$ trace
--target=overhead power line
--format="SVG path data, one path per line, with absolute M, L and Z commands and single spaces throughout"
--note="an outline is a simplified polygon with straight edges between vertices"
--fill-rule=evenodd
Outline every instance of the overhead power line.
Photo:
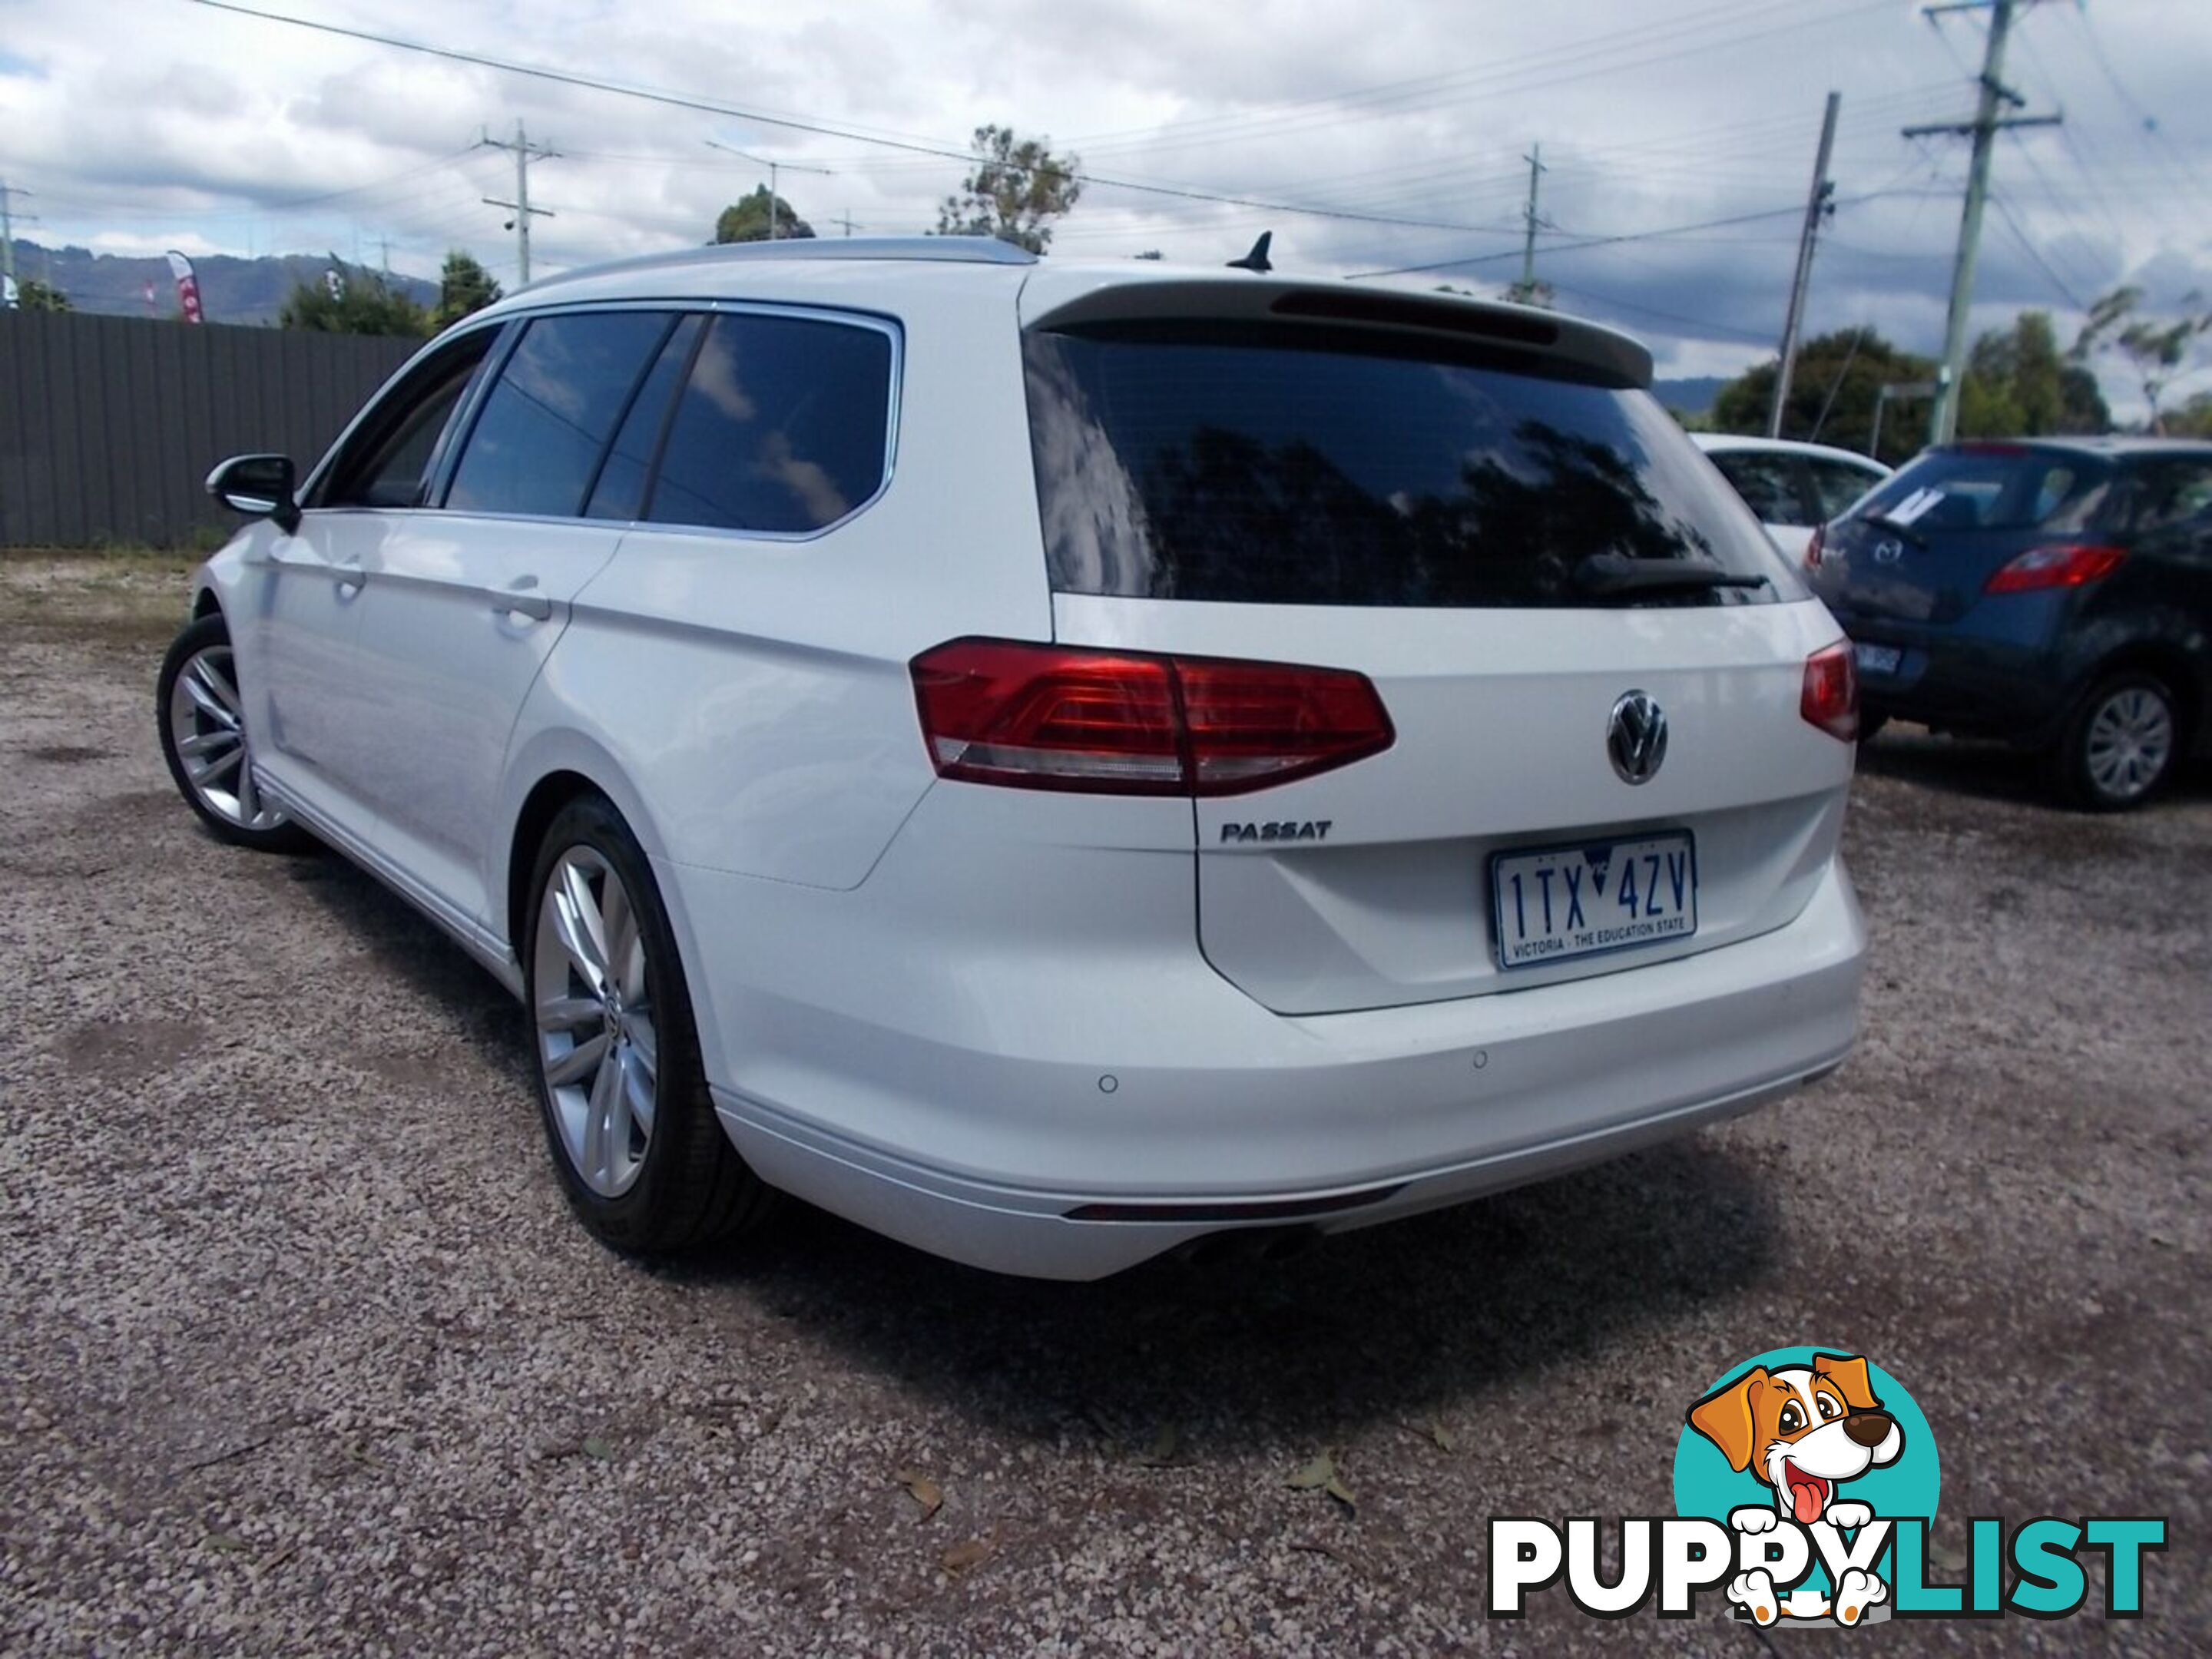
M 1494 62 L 1449 75 L 1449 88 L 1413 98 L 1373 100 L 1354 106 L 1359 94 L 1326 101 L 1337 112 L 1300 118 L 1267 116 L 1209 118 L 1218 125 L 1189 124 L 1188 137 L 1171 136 L 1186 130 L 1170 127 L 1117 145 L 1091 141 L 1092 150 L 1164 150 L 1265 137 L 1274 139 L 1358 120 L 1379 119 L 1376 102 L 1396 103 L 1381 116 L 1401 115 L 1510 88 L 1515 93 L 1541 91 L 1584 80 L 1714 52 L 1784 33 L 1801 33 L 1808 26 L 1832 24 L 1888 9 L 1893 0 L 1877 0 L 1824 12 L 1808 20 L 1802 0 L 1761 0 L 1761 3 L 1735 9 L 1723 15 L 1692 14 L 1709 20 L 1689 27 L 1679 17 L 1553 50 L 1559 61 L 1540 64 L 1531 59 Z M 1772 16 L 1782 20 L 1767 27 L 1746 30 L 1741 25 Z M 1644 29 L 1655 32 L 1648 41 L 1633 38 Z M 1694 38 L 1718 31 L 1718 40 Z
M 628 85 L 589 76 L 257 9 L 227 0 L 191 0 L 192 3 L 214 9 L 545 82 L 719 116 L 970 164 L 976 159 L 972 150 L 871 134 L 857 128 L 774 114 L 702 97 Z M 1066 175 L 1090 185 L 1159 196 L 1335 220 L 1472 233 L 1483 228 L 1457 222 L 1368 213 L 1205 191 L 1188 186 L 1141 181 L 1078 171 Z
M 1578 298 L 1601 305 L 1686 325 L 1705 334 L 1717 334 L 1763 344 L 1773 337 L 1769 333 L 1756 332 L 1734 325 L 1688 316 L 1581 287 L 1552 281 L 1550 285 L 1560 294 Z
M 2029 258 L 2065 300 L 2075 309 L 2086 313 L 2091 307 L 2055 270 L 2036 246 L 2002 197 L 1992 192 L 1988 200 L 2010 231 L 2014 240 Z
M 1544 250 L 1547 256 L 1663 238 L 1802 213 L 1802 205 L 1794 204 L 1662 228 L 1593 237 L 1549 246 Z M 1520 249 L 1516 248 L 1422 264 L 1351 273 L 1355 277 L 1370 277 L 1445 271 L 1520 256 Z M 1892 192 L 1871 192 L 1838 201 L 1836 205 L 1855 205 Z

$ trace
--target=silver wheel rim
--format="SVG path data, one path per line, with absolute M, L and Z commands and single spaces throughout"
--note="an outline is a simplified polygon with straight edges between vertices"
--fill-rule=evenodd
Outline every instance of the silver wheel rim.
M 2172 714 L 2164 699 L 2147 687 L 2131 686 L 2115 693 L 2096 709 L 2088 727 L 2086 759 L 2090 778 L 2102 793 L 2112 799 L 2131 799 L 2147 792 L 2161 775 L 2172 753 L 2174 734 Z
M 227 823 L 246 830 L 268 831 L 286 823 L 283 813 L 264 799 L 254 781 L 231 647 L 208 645 L 188 659 L 177 676 L 169 698 L 168 718 L 171 738 L 192 793 L 205 809 Z
M 534 961 L 535 1014 L 540 1063 L 555 1123 L 571 1167 L 592 1193 L 617 1198 L 635 1183 L 646 1157 L 657 1112 L 657 1039 L 643 941 L 630 895 L 605 858 L 587 845 L 565 850 L 554 865 L 540 897 Z

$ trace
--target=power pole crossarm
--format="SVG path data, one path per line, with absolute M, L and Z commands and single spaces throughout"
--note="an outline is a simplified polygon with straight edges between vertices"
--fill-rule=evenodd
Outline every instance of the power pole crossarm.
M 1790 392 L 1820 223 L 1828 207 L 1833 187 L 1827 177 L 1840 106 L 1840 94 L 1832 90 L 1828 94 L 1780 348 L 1777 374 L 1765 429 L 1769 438 L 1778 438 Z

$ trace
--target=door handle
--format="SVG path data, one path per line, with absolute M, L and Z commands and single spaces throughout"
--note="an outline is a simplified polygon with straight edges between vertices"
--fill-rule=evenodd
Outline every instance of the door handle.
M 367 573 L 362 567 L 340 565 L 326 568 L 326 573 L 339 587 L 359 588 L 365 584 Z
M 495 615 L 518 615 L 537 622 L 547 621 L 552 614 L 552 602 L 547 598 L 535 594 L 508 592 L 501 595 L 494 600 L 491 609 Z

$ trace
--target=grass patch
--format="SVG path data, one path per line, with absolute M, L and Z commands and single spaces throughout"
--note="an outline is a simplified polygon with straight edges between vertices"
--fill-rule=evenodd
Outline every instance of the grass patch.
M 186 620 L 190 575 L 199 556 L 186 551 L 120 546 L 90 550 L 0 549 L 0 637 L 141 647 L 166 641 Z
M 13 566 L 97 566 L 122 570 L 165 572 L 184 574 L 203 562 L 214 549 L 163 548 L 133 543 L 110 543 L 90 547 L 0 547 L 0 568 Z

